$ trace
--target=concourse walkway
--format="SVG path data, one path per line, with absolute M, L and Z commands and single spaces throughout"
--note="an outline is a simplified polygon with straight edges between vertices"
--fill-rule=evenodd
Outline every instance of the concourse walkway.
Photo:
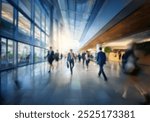
M 127 81 L 126 76 L 122 73 L 120 68 L 120 64 L 115 62 L 107 62 L 107 65 L 105 66 L 105 70 L 108 77 L 108 81 L 106 83 L 103 79 L 103 77 L 98 78 L 98 67 L 96 63 L 90 62 L 88 72 L 84 67 L 83 69 L 82 63 L 75 62 L 74 72 L 72 77 L 68 68 L 67 70 L 66 61 L 62 59 L 57 67 L 56 63 L 54 62 L 55 67 L 51 73 L 48 73 L 48 66 L 47 62 L 43 63 L 39 63 L 34 65 L 31 65 L 3 72 L 1 72 L 1 90 L 2 104 L 30 105 L 117 105 L 126 105 L 135 104 L 133 105 L 139 104 L 144 101 L 144 97 L 140 93 L 138 87 L 143 87 L 141 88 L 150 92 L 149 87 L 150 89 L 150 67 L 146 65 L 146 70 L 140 74 L 140 82 Z M 126 94 L 124 90 L 125 86 L 128 87 Z

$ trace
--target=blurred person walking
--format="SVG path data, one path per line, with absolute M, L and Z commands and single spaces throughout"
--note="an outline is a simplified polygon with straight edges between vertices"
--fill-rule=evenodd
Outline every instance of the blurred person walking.
M 124 88 L 124 91 L 122 97 L 125 98 L 126 98 L 127 94 L 128 88 L 129 85 L 133 85 L 139 92 L 144 98 L 146 100 L 142 103 L 140 104 L 150 104 L 150 97 L 147 90 L 145 89 L 144 88 L 140 82 L 139 77 L 139 75 L 141 71 L 141 69 L 138 63 L 139 57 L 137 55 L 138 53 L 137 52 L 136 43 L 132 43 L 130 46 L 123 55 L 122 58 L 122 69 L 124 74 L 126 75 L 127 83 Z
M 81 56 L 79 52 L 78 57 L 79 64 L 81 61 Z
M 49 71 L 49 74 L 54 67 L 53 65 L 54 57 L 54 52 L 51 46 L 49 50 L 48 49 L 48 54 L 47 55 L 48 61 L 50 65 L 48 73 Z
M 90 54 L 87 50 L 86 53 L 85 57 L 86 63 L 86 69 L 87 71 L 89 66 L 90 60 Z
M 75 56 L 72 49 L 70 49 L 70 51 L 67 56 L 67 67 L 70 67 L 71 76 L 73 74 L 73 70 L 74 64 Z
M 63 54 L 61 52 L 60 58 L 61 56 L 61 61 L 63 58 Z
M 102 73 L 103 76 L 105 81 L 107 81 L 108 80 L 103 68 L 104 68 L 104 66 L 106 63 L 106 56 L 104 52 L 102 52 L 102 46 L 101 48 L 100 46 L 99 51 L 97 55 L 97 62 L 99 66 L 99 70 L 98 74 L 99 78 Z
M 55 60 L 57 64 L 56 68 L 57 67 L 58 69 L 59 61 L 59 54 L 58 50 L 57 50 L 54 56 Z
M 83 69 L 84 67 L 85 61 L 85 57 L 86 53 L 84 52 L 83 51 L 81 58 L 82 56 Z

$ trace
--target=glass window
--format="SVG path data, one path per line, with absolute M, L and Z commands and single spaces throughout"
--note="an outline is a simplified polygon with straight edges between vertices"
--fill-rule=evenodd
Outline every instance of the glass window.
M 1 15 L 3 19 L 11 23 L 13 23 L 13 9 L 12 5 L 9 4 L 6 0 L 2 0 L 2 11 Z
M 36 26 L 34 26 L 34 30 L 35 28 L 34 33 L 35 39 L 40 41 L 41 40 L 40 36 L 41 38 L 40 33 L 40 29 Z
M 4 38 L 1 38 L 1 59 L 0 57 L 1 61 L 1 67 L 2 69 L 12 67 L 14 64 L 14 43 L 16 43 L 11 40 L 8 40 Z
M 54 21 L 53 33 L 54 35 L 54 41 L 57 41 L 57 37 L 58 33 L 56 32 L 58 32 L 57 27 L 57 21 L 55 19 Z
M 40 7 L 37 6 L 39 5 L 35 4 L 35 23 L 39 25 L 40 27 L 41 18 L 41 14 Z
M 42 32 L 42 41 L 45 42 L 45 34 L 46 33 Z
M 44 50 L 44 57 L 47 56 L 47 52 L 48 52 L 45 48 Z M 48 61 L 46 60 L 48 59 L 44 58 L 45 61 Z
M 43 61 L 46 59 L 43 57 L 47 56 L 45 54 L 45 50 L 43 49 L 41 49 L 42 53 L 41 52 L 42 56 L 42 61 Z
M 46 19 L 46 32 L 49 36 L 50 30 L 50 18 L 48 16 Z
M 8 64 L 7 59 L 7 47 L 6 49 L 7 44 L 6 39 L 2 38 L 1 39 L 1 68 L 5 68 L 7 65 Z
M 30 63 L 30 46 L 26 44 L 20 43 L 18 43 L 18 62 L 19 66 L 21 64 L 26 64 Z
M 19 31 L 24 33 L 30 36 L 30 31 L 31 25 L 30 21 L 19 12 L 19 18 L 18 23 Z
M 36 62 L 40 62 L 42 58 L 41 57 L 41 49 L 37 47 L 35 47 L 34 50 L 34 61 Z
M 13 45 L 13 41 L 12 40 L 8 40 L 8 49 L 7 54 L 8 62 L 9 66 L 12 66 L 14 63 L 14 58 Z
M 42 28 L 45 32 L 46 20 L 45 13 L 43 11 L 42 16 Z
M 31 0 L 19 0 L 19 6 L 30 18 L 31 16 Z
M 51 40 L 49 40 L 49 36 L 46 35 L 46 44 L 49 44 L 47 43 Z

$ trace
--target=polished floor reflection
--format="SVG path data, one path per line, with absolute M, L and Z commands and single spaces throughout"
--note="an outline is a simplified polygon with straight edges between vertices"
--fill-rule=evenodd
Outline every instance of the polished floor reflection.
M 123 104 L 127 105 L 134 104 L 139 104 L 145 100 L 141 92 L 145 92 L 150 93 L 150 66 L 143 66 L 143 71 L 138 78 L 141 79 L 137 82 L 128 79 L 128 77 L 121 72 L 119 63 L 110 62 L 105 66 L 105 70 L 108 77 L 108 82 L 105 82 L 102 77 L 99 78 L 97 74 L 98 72 L 98 66 L 94 63 L 90 63 L 88 71 L 81 66 L 83 65 L 77 62 L 75 65 L 73 75 L 71 76 L 69 69 L 67 69 L 65 61 L 60 61 L 58 65 L 55 62 L 55 67 L 51 73 L 48 73 L 48 65 L 46 62 L 28 66 L 17 68 L 19 69 L 1 72 L 1 104 L 34 105 L 73 105 L 104 105 Z

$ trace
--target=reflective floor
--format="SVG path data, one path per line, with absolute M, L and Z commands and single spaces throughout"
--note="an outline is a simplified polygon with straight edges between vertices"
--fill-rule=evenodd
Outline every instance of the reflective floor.
M 89 69 L 83 68 L 82 63 L 75 62 L 74 72 L 72 77 L 69 70 L 66 66 L 66 61 L 60 61 L 58 65 L 54 63 L 55 67 L 51 73 L 48 73 L 48 65 L 46 62 L 28 66 L 22 67 L 15 70 L 11 70 L 6 72 L 1 72 L 0 77 L 1 75 L 1 104 L 26 105 L 115 105 L 115 104 L 119 105 L 121 104 L 126 105 L 139 104 L 144 101 L 143 93 L 150 93 L 150 66 L 143 66 L 142 69 L 143 69 L 139 77 L 139 81 L 135 81 L 127 76 L 121 72 L 120 65 L 119 63 L 112 62 L 108 62 L 105 67 L 105 71 L 109 80 L 106 83 L 103 79 L 103 77 L 98 78 L 98 66 L 94 63 L 90 62 Z

